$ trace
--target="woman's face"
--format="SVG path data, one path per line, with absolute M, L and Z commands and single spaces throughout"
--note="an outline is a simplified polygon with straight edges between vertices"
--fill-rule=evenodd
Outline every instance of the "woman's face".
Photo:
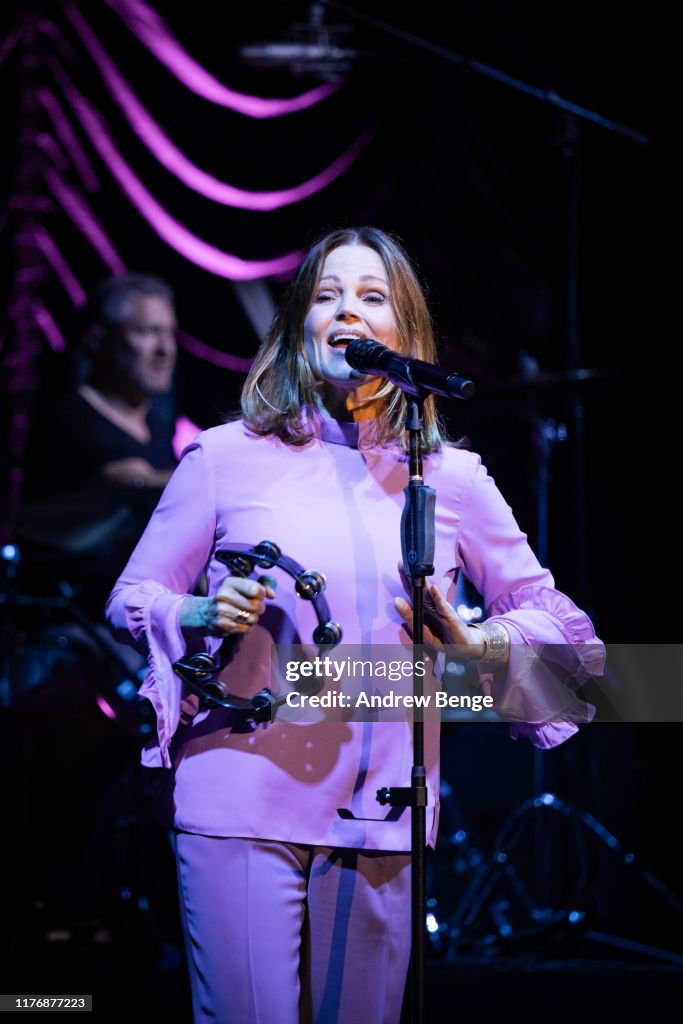
M 370 338 L 395 351 L 398 347 L 399 338 L 389 284 L 380 255 L 365 245 L 343 245 L 334 250 L 326 257 L 318 284 L 313 294 L 310 308 L 304 322 L 304 349 L 309 363 L 316 378 L 338 388 L 349 389 L 357 388 L 365 378 L 346 362 L 344 354 L 347 344 L 355 338 Z

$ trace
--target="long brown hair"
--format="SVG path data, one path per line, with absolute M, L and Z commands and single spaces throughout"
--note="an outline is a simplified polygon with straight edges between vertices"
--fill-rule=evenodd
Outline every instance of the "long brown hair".
M 256 435 L 274 435 L 289 445 L 302 446 L 314 436 L 303 412 L 318 409 L 318 384 L 304 352 L 304 324 L 327 256 L 342 245 L 365 245 L 379 254 L 386 272 L 395 311 L 399 341 L 398 352 L 431 362 L 436 362 L 436 348 L 432 322 L 423 290 L 401 241 L 373 226 L 337 229 L 323 236 L 311 247 L 286 292 L 256 356 L 242 390 L 241 405 L 245 424 Z M 381 403 L 372 442 L 379 445 L 403 443 L 407 403 L 404 392 L 387 380 L 370 400 Z M 436 412 L 433 395 L 424 402 L 423 449 L 425 453 L 437 451 L 441 447 L 444 431 Z

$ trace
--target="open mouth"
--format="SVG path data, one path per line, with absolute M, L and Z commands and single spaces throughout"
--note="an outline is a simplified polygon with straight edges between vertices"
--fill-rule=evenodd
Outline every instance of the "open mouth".
M 329 339 L 328 343 L 331 348 L 345 348 L 350 342 L 359 340 L 361 336 L 357 334 L 338 334 Z

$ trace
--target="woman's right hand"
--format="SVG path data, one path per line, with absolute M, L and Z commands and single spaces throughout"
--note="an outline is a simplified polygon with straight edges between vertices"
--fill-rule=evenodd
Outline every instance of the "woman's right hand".
M 207 597 L 193 596 L 185 598 L 180 608 L 180 627 L 198 629 L 211 636 L 222 637 L 247 633 L 257 622 L 265 610 L 265 598 L 275 598 L 275 593 L 273 589 L 254 580 L 241 577 L 227 577 L 215 595 Z

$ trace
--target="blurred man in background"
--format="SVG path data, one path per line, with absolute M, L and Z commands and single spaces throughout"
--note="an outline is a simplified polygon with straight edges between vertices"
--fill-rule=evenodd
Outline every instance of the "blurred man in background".
M 152 274 L 133 273 L 104 279 L 95 290 L 87 307 L 85 326 L 75 353 L 75 387 L 53 400 L 36 419 L 27 467 L 25 508 L 19 524 L 19 539 L 65 558 L 69 575 L 81 582 L 86 578 L 87 604 L 100 618 L 101 600 L 135 544 L 178 460 L 173 440 L 176 429 L 173 383 L 177 354 L 177 326 L 173 290 L 167 282 Z

